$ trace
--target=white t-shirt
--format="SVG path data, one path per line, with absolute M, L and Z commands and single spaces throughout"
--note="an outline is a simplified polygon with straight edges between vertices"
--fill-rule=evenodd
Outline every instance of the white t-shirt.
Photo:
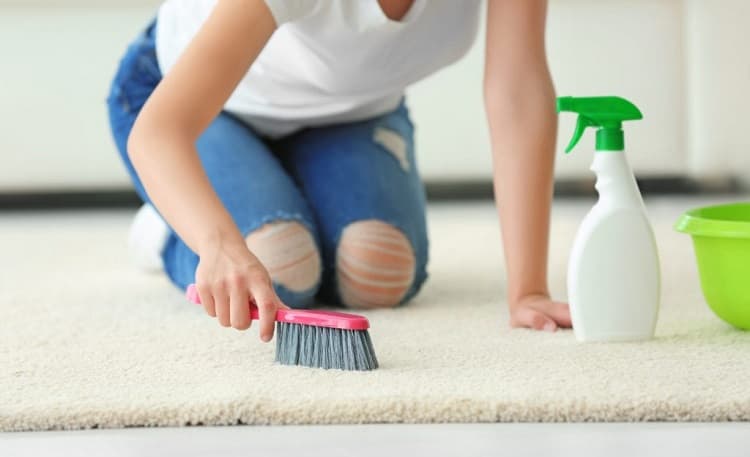
M 302 128 L 371 118 L 395 109 L 408 85 L 422 79 L 463 56 L 471 46 L 477 34 L 480 0 L 415 0 L 404 18 L 399 21 L 388 20 L 376 0 L 265 0 L 279 27 L 226 103 L 225 110 L 237 116 L 265 136 L 280 137 Z M 215 6 L 216 0 L 167 0 L 159 10 L 156 33 L 156 51 L 162 73 L 167 74 Z

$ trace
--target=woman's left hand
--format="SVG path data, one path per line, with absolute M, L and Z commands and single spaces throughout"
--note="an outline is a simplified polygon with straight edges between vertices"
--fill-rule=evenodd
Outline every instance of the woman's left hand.
M 553 332 L 560 328 L 571 328 L 572 326 L 569 306 L 567 303 L 552 301 L 550 297 L 542 294 L 535 294 L 526 296 L 515 302 L 510 304 L 510 325 L 514 328 L 528 328 Z

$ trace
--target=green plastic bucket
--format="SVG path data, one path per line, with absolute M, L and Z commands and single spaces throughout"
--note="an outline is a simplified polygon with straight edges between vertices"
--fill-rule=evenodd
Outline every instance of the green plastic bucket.
M 680 218 L 675 226 L 675 230 L 692 235 L 698 266 L 702 290 L 707 303 L 716 315 L 728 323 L 738 328 L 750 330 L 750 203 L 731 204 L 699 208 L 687 212 Z

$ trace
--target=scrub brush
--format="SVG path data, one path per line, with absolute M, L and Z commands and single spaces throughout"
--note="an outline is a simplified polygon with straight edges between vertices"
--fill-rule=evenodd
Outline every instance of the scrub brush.
M 284 365 L 298 365 L 318 368 L 365 371 L 378 368 L 378 363 L 368 330 L 369 322 L 365 317 L 353 314 L 325 311 L 295 310 L 279 309 L 276 314 L 276 354 L 275 361 Z M 200 304 L 200 298 L 195 285 L 191 284 L 186 291 L 187 298 L 195 304 Z M 259 316 L 257 307 L 251 302 L 251 319 L 257 320 Z

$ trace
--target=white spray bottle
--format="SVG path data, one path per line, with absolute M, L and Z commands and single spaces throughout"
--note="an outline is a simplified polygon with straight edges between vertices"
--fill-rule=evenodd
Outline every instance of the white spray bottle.
M 596 154 L 591 168 L 597 175 L 596 188 L 599 194 L 599 200 L 583 220 L 576 237 L 568 266 L 568 294 L 574 331 L 578 341 L 624 341 L 649 339 L 653 337 L 657 319 L 660 297 L 660 271 L 656 242 L 648 219 L 640 192 L 624 153 L 623 121 L 642 119 L 642 114 L 635 105 L 620 97 L 559 97 L 557 104 L 557 112 L 574 112 L 579 114 L 576 130 L 566 152 L 570 152 L 580 139 L 587 127 L 596 127 Z

